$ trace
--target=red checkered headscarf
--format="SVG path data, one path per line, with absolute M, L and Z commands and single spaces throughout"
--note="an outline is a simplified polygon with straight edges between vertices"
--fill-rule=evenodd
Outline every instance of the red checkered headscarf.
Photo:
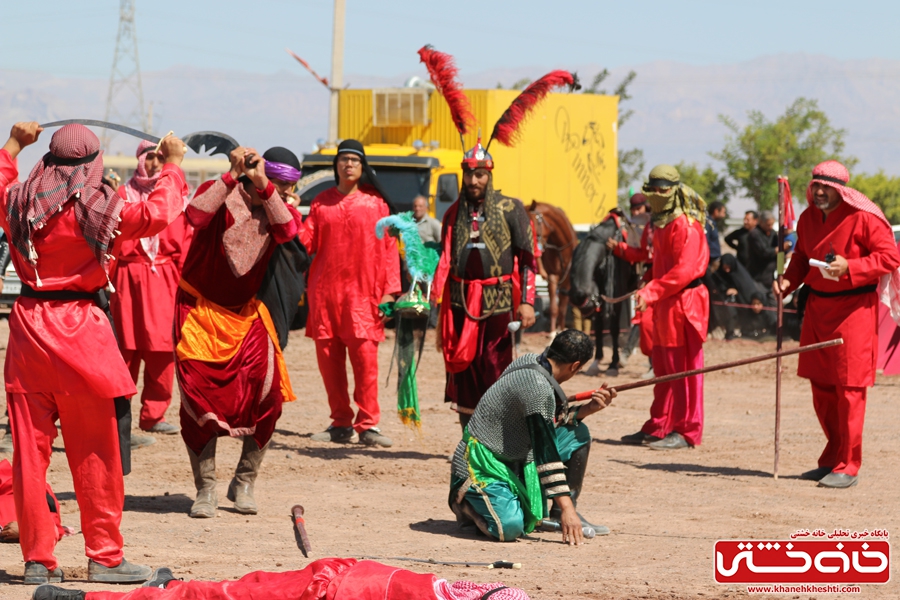
M 26 181 L 9 187 L 7 211 L 10 241 L 32 266 L 36 267 L 38 258 L 33 242 L 33 234 L 44 226 L 70 199 L 74 198 L 75 217 L 87 242 L 103 268 L 108 272 L 109 258 L 107 250 L 118 222 L 118 217 L 124 202 L 112 188 L 102 182 L 103 167 L 99 141 L 95 134 L 81 124 L 69 124 L 60 129 L 51 137 L 50 150 L 35 166 Z
M 843 201 L 858 210 L 869 213 L 879 218 L 891 230 L 891 225 L 879 207 L 862 193 L 846 185 L 849 181 L 850 177 L 848 169 L 842 164 L 832 159 L 821 163 L 812 170 L 812 179 L 807 189 L 806 196 L 808 203 L 808 210 L 818 210 L 813 201 L 812 185 L 816 183 L 828 186 L 838 191 Z M 900 326 L 900 268 L 883 276 L 879 282 L 879 295 L 881 302 L 889 308 L 893 320 Z

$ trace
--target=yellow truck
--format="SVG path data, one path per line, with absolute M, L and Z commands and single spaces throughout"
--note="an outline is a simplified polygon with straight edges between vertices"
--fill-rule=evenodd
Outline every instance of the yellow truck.
M 575 225 L 589 225 L 602 219 L 617 202 L 617 136 L 618 96 L 556 93 L 549 96 L 521 126 L 521 137 L 515 148 L 507 148 L 495 142 L 489 147 L 495 162 L 494 187 L 528 205 L 533 200 L 554 204 L 564 210 Z M 460 187 L 463 146 L 451 120 L 449 109 L 440 94 L 425 87 L 350 89 L 339 92 L 339 138 L 356 139 L 364 144 L 367 158 L 399 210 L 409 210 L 415 196 L 422 195 L 429 199 L 431 214 L 439 219 L 457 197 Z M 302 205 L 306 205 L 320 192 L 334 185 L 332 166 L 335 148 L 322 148 L 303 159 L 303 176 L 298 187 Z M 493 125 L 519 92 L 498 89 L 466 91 L 481 130 L 483 143 L 487 144 Z M 465 149 L 473 147 L 479 132 L 474 131 L 464 136 Z

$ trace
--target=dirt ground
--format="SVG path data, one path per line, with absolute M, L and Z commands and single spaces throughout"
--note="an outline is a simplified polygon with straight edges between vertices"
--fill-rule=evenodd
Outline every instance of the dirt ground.
M 534 598 L 615 599 L 739 598 L 748 596 L 747 588 L 717 585 L 713 580 L 713 543 L 719 539 L 785 539 L 797 529 L 899 530 L 897 448 L 900 425 L 896 402 L 900 378 L 881 377 L 869 394 L 864 460 L 859 486 L 846 490 L 828 490 L 797 477 L 814 466 L 825 441 L 811 406 L 808 383 L 795 377 L 796 357 L 786 359 L 780 479 L 773 479 L 774 361 L 711 374 L 705 384 L 706 427 L 702 446 L 668 453 L 619 444 L 619 436 L 637 431 L 648 415 L 650 387 L 623 393 L 612 406 L 588 420 L 594 441 L 580 511 L 590 519 L 608 526 L 613 532 L 579 547 L 562 546 L 559 534 L 537 533 L 515 543 L 499 543 L 459 532 L 447 504 L 450 456 L 460 437 L 458 419 L 442 401 L 445 369 L 429 338 L 419 375 L 423 420 L 421 436 L 401 425 L 393 409 L 395 381 L 384 387 L 393 339 L 380 347 L 382 430 L 396 441 L 390 450 L 314 443 L 308 437 L 329 425 L 327 404 L 312 342 L 295 331 L 286 352 L 297 401 L 285 406 L 257 485 L 259 516 L 239 516 L 225 499 L 225 490 L 240 452 L 238 440 L 219 441 L 219 517 L 197 521 L 186 516 L 194 494 L 187 454 L 180 436 L 157 436 L 157 444 L 134 452 L 132 474 L 127 477 L 123 530 L 128 560 L 155 566 L 167 565 L 185 579 L 232 579 L 255 570 L 295 570 L 320 557 L 380 557 L 384 562 L 453 580 L 500 581 L 523 588 Z M 47 477 L 61 500 L 63 523 L 80 529 L 79 513 L 60 436 Z M 21 586 L 22 559 L 18 545 L 0 545 L 0 598 L 29 598 L 33 588 Z M 61 540 L 56 552 L 73 588 L 104 589 L 86 584 L 86 561 L 80 534 Z M 707 365 L 774 350 L 774 343 L 710 341 L 705 346 Z M 313 554 L 305 560 L 294 542 L 288 510 L 296 503 L 304 505 Z M 505 560 L 522 563 L 522 569 L 494 571 L 479 567 L 425 565 L 389 557 L 482 562 Z M 896 580 L 884 586 L 862 586 L 861 598 L 898 598 L 900 593 Z M 628 382 L 646 372 L 647 359 L 637 354 L 613 381 Z M 526 335 L 520 351 L 541 350 L 549 341 L 544 334 Z M 581 375 L 564 386 L 570 393 L 594 387 L 600 380 Z M 178 423 L 178 397 L 168 412 L 168 420 Z M 9 326 L 0 320 L 0 345 L 5 346 Z M 811 598 L 809 594 L 772 597 Z

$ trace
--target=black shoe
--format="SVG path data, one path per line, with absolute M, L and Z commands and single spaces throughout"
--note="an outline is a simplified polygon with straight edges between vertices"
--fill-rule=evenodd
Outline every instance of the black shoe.
M 840 489 L 848 488 L 857 485 L 858 481 L 858 477 L 849 475 L 845 473 L 836 473 L 832 472 L 824 477 L 818 482 L 818 486 L 821 487 Z
M 152 576 L 152 570 L 146 566 L 129 563 L 123 558 L 120 564 L 114 567 L 106 567 L 90 559 L 88 567 L 88 582 L 114 583 L 141 583 L 147 581 Z
M 30 561 L 25 563 L 24 578 L 25 585 L 39 585 L 51 583 L 60 583 L 64 581 L 63 571 L 58 566 L 52 573 L 44 564 L 34 561 Z
M 663 439 L 647 444 L 649 448 L 656 450 L 674 450 L 692 447 L 680 433 L 676 432 L 671 432 Z
M 166 567 L 162 567 L 154 570 L 149 579 L 142 587 L 149 587 L 165 589 L 166 585 L 171 581 L 176 580 L 170 568 Z
M 313 441 L 349 444 L 354 444 L 359 441 L 359 437 L 352 427 L 341 427 L 329 426 L 326 431 L 314 434 L 310 437 Z
M 815 469 L 805 472 L 800 475 L 801 479 L 813 481 L 818 481 L 827 475 L 832 472 L 832 467 L 820 467 Z
M 620 439 L 622 443 L 632 445 L 644 445 L 664 439 L 644 433 L 640 431 L 638 433 L 622 436 Z
M 47 584 L 43 584 L 36 588 L 32 596 L 32 600 L 85 600 L 85 592 L 81 590 L 70 590 Z

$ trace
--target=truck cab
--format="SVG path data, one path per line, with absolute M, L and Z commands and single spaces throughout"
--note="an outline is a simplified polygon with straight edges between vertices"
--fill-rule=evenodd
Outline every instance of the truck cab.
M 373 144 L 364 146 L 368 164 L 374 169 L 381 184 L 399 212 L 411 211 L 414 197 L 421 195 L 428 199 L 430 215 L 440 220 L 448 208 L 458 197 L 462 179 L 462 151 L 439 148 L 436 144 L 426 147 L 419 142 L 410 147 L 396 144 Z M 336 185 L 333 168 L 336 147 L 321 149 L 314 153 L 305 155 L 301 166 L 303 174 L 297 185 L 297 192 L 301 200 L 300 209 L 305 215 L 313 198 L 323 191 Z

